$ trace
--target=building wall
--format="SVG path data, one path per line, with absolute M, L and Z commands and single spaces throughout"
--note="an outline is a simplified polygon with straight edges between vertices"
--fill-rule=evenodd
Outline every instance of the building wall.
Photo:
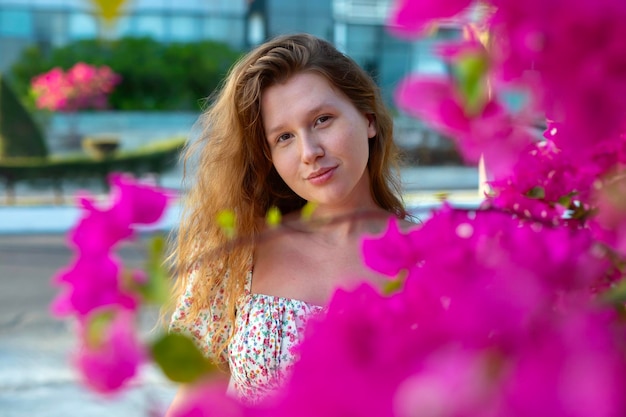
M 223 41 L 236 48 L 242 48 L 246 45 L 245 32 L 245 22 L 248 5 L 247 0 L 129 0 L 117 22 L 110 28 L 105 28 L 90 2 L 86 0 L 0 0 L 0 72 L 7 69 L 26 45 L 37 44 L 44 48 L 50 48 L 64 45 L 71 41 L 88 38 L 93 38 L 101 35 L 113 38 L 125 36 L 149 36 L 163 42 L 187 42 L 207 39 Z
M 306 32 L 333 42 L 333 29 L 332 6 L 333 0 L 309 0 L 305 1 L 285 0 L 265 0 L 267 21 L 267 33 L 268 37 L 273 37 L 277 35 L 284 34 L 302 32 Z

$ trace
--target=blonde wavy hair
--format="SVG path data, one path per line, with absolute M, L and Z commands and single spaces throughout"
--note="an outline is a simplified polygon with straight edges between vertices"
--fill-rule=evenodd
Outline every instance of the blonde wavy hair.
M 203 310 L 209 309 L 220 291 L 224 297 L 222 314 L 214 314 L 208 331 L 211 335 L 210 352 L 213 360 L 219 363 L 230 339 L 235 318 L 236 300 L 243 294 L 246 275 L 250 269 L 255 241 L 260 237 L 264 224 L 263 220 L 270 207 L 276 207 L 284 214 L 301 209 L 307 203 L 289 188 L 274 169 L 262 124 L 260 103 L 263 91 L 271 85 L 284 82 L 296 73 L 309 72 L 323 76 L 334 87 L 345 94 L 360 112 L 373 115 L 376 123 L 377 135 L 370 141 L 368 166 L 371 194 L 377 205 L 400 218 L 408 217 L 401 199 L 398 171 L 398 151 L 393 141 L 393 121 L 372 78 L 350 58 L 341 53 L 331 43 L 307 34 L 296 34 L 277 37 L 251 51 L 236 63 L 201 118 L 203 129 L 200 138 L 189 146 L 185 154 L 185 165 L 189 159 L 197 159 L 196 177 L 184 196 L 182 219 L 173 243 L 171 258 L 177 278 L 172 293 L 172 298 L 167 311 L 171 312 L 189 285 L 190 271 L 195 271 L 197 279 L 193 281 L 193 302 L 184 320 L 192 324 Z M 236 236 L 234 240 L 225 234 L 216 220 L 223 211 L 234 212 Z

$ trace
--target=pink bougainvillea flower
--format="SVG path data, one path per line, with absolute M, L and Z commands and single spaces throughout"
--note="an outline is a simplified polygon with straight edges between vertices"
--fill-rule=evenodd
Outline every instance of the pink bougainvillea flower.
M 86 197 L 80 199 L 80 203 L 84 209 L 82 217 L 76 226 L 72 229 L 68 235 L 68 239 L 80 252 L 87 255 L 102 254 L 106 253 L 112 249 L 117 243 L 133 235 L 133 230 L 130 223 L 122 220 L 116 214 L 114 209 L 102 210 L 95 206 L 95 202 Z
M 116 194 L 109 207 L 105 209 L 100 209 L 92 198 L 84 197 L 79 200 L 84 213 L 76 226 L 68 235 L 69 242 L 78 250 L 78 257 L 71 266 L 54 277 L 54 284 L 70 286 L 55 302 L 53 310 L 58 314 L 67 314 L 71 312 L 83 316 L 98 307 L 108 305 L 119 305 L 131 309 L 136 308 L 138 298 L 124 290 L 121 275 L 122 265 L 111 252 L 120 241 L 133 237 L 136 226 L 155 223 L 162 216 L 170 197 L 169 193 L 156 187 L 138 183 L 131 176 L 113 175 L 110 180 Z
M 626 3 L 620 0 L 606 0 L 546 1 L 534 0 L 519 2 L 508 0 L 494 0 L 495 12 L 490 29 L 498 35 L 493 37 L 493 56 L 498 76 L 505 81 L 524 82 L 525 75 L 531 72 L 537 75 L 539 87 L 532 90 L 548 116 L 563 123 L 566 141 L 557 145 L 573 159 L 583 154 L 580 149 L 598 142 L 608 140 L 616 135 L 623 126 L 623 118 L 626 113 L 626 48 L 623 41 L 626 37 Z
M 121 306 L 127 309 L 135 309 L 138 305 L 138 296 L 127 292 L 122 288 L 121 271 L 121 265 L 119 261 L 110 255 L 89 257 L 83 256 L 77 258 L 72 266 L 58 273 L 54 278 L 54 284 L 69 287 L 54 300 L 52 307 L 53 313 L 60 316 L 74 314 L 83 317 L 99 307 L 108 306 Z
M 620 347 L 615 341 L 614 321 L 599 310 L 587 289 L 605 269 L 605 262 L 593 253 L 592 240 L 587 230 L 556 228 L 523 221 L 498 211 L 467 212 L 444 206 L 419 228 L 411 231 L 410 240 L 400 234 L 392 221 L 389 231 L 380 237 L 380 248 L 387 242 L 393 249 L 403 242 L 403 252 L 414 251 L 421 261 L 406 281 L 403 290 L 386 297 L 366 283 L 351 291 L 336 290 L 325 315 L 311 322 L 306 337 L 298 350 L 300 357 L 284 389 L 264 405 L 269 407 L 264 415 L 281 416 L 416 416 L 539 415 L 533 404 L 527 405 L 534 413 L 519 413 L 535 392 L 534 383 L 541 385 L 540 397 L 553 416 L 576 415 L 564 403 L 563 393 L 574 399 L 580 392 L 586 412 L 597 406 L 601 416 L 618 415 L 624 404 L 618 394 L 626 382 Z M 387 250 L 382 254 L 371 252 L 375 266 L 383 256 L 396 257 L 395 250 Z M 611 385 L 610 389 L 601 393 L 589 387 L 588 381 Z M 578 326 L 579 318 L 597 324 L 594 330 Z M 552 358 L 560 349 L 565 353 L 560 358 Z M 589 362 L 581 361 L 589 351 Z M 536 353 L 533 347 L 536 342 L 540 348 Z M 381 262 L 386 267 L 395 263 Z
M 491 188 L 491 194 L 488 198 L 489 203 L 496 207 L 508 210 L 524 218 L 546 221 L 559 222 L 569 208 L 573 201 L 579 201 L 583 197 L 584 189 L 590 185 L 581 182 L 577 167 L 571 164 L 567 157 L 557 149 L 550 139 L 542 143 L 535 143 L 529 146 L 526 151 L 521 153 L 519 159 L 511 173 L 488 182 Z
M 605 178 L 604 182 L 599 189 L 595 191 L 594 202 L 597 209 L 597 214 L 590 220 L 589 224 L 596 238 L 600 241 L 606 244 L 622 255 L 626 257 L 626 201 L 624 197 L 626 194 L 626 170 L 622 169 Z
M 168 191 L 152 186 L 139 183 L 129 176 L 121 174 L 112 174 L 109 179 L 110 184 L 115 188 L 116 194 L 114 204 L 110 212 L 120 218 L 126 223 L 133 225 L 144 225 L 154 223 L 160 219 L 163 214 L 172 195 Z
M 422 34 L 427 25 L 437 19 L 448 18 L 452 17 L 460 13 L 472 3 L 472 0 L 448 0 L 444 1 L 432 0 L 425 0 L 421 1 L 411 0 L 396 0 L 387 21 L 388 28 L 391 32 L 400 37 L 414 37 Z
M 297 415 L 303 417 L 323 416 L 336 417 L 347 415 L 389 417 L 393 416 L 392 399 L 396 387 L 409 373 L 417 354 L 412 348 L 417 345 L 413 340 L 418 334 L 411 325 L 411 317 L 402 305 L 393 306 L 393 299 L 384 297 L 376 290 L 367 284 L 363 284 L 350 293 L 338 289 L 330 303 L 323 321 L 311 321 L 310 336 L 305 339 L 299 350 L 301 358 L 294 366 L 294 372 L 286 387 L 268 402 L 272 407 L 267 415 L 278 417 Z
M 132 236 L 134 228 L 138 225 L 146 225 L 155 223 L 161 218 L 167 206 L 168 201 L 172 198 L 172 194 L 164 189 L 145 184 L 140 184 L 130 176 L 119 174 L 112 174 L 109 179 L 114 195 L 109 207 L 105 209 L 100 209 L 92 198 L 83 197 L 78 201 L 85 211 L 77 226 L 69 233 L 69 240 L 84 254 L 101 254 L 107 252 L 119 242 Z
M 593 308 L 584 307 L 572 309 L 566 314 L 551 315 L 549 320 L 544 320 L 533 335 L 526 338 L 517 345 L 515 355 L 508 358 L 506 366 L 509 375 L 501 381 L 502 394 L 499 399 L 504 410 L 499 415 L 534 416 L 538 415 L 584 417 L 591 415 L 608 417 L 623 415 L 626 406 L 623 394 L 625 389 L 623 352 L 616 344 L 614 315 L 601 312 Z
M 509 174 L 521 151 L 533 141 L 532 137 L 521 124 L 499 103 L 493 99 L 486 102 L 479 113 L 469 116 L 462 103 L 462 99 L 452 81 L 441 77 L 414 75 L 403 80 L 396 91 L 396 101 L 402 109 L 419 118 L 443 134 L 454 139 L 467 163 L 477 163 L 483 154 L 491 175 L 498 176 Z
M 393 399 L 395 416 L 400 417 L 475 415 L 477 416 L 490 415 L 498 405 L 500 392 L 498 384 L 502 373 L 492 352 L 478 350 L 474 351 L 458 346 L 451 346 L 426 357 L 420 371 L 415 373 L 404 380 L 398 388 Z M 453 391 L 454 401 L 449 397 Z
M 93 389 L 102 393 L 111 393 L 118 390 L 137 374 L 139 367 L 147 358 L 147 353 L 138 339 L 137 329 L 135 327 L 135 317 L 132 313 L 122 309 L 115 309 L 111 320 L 96 330 L 88 328 L 93 325 L 88 319 L 84 321 L 82 332 L 82 343 L 74 358 L 76 364 L 86 384 Z
M 560 123 L 549 121 L 544 136 L 547 140 L 530 145 L 525 152 L 521 153 L 518 161 L 510 174 L 490 181 L 491 193 L 488 197 L 488 203 L 526 218 L 561 223 L 575 223 L 569 215 L 574 211 L 591 213 L 596 205 L 593 196 L 596 186 L 601 183 L 600 179 L 626 163 L 626 137 L 622 135 L 610 141 L 601 142 L 589 147 L 573 160 L 570 153 L 563 153 L 556 143 L 565 141 Z M 578 223 L 582 226 L 589 216 L 584 215 Z
M 523 326 L 528 325 L 528 320 L 548 308 L 553 295 L 562 289 L 570 292 L 585 291 L 602 277 L 602 271 L 607 268 L 606 260 L 597 257 L 592 250 L 592 241 L 589 231 L 547 227 L 537 224 L 525 224 L 505 213 L 494 211 L 463 212 L 444 206 L 419 228 L 411 232 L 411 238 L 405 251 L 413 250 L 420 260 L 419 266 L 412 269 L 400 297 L 420 299 L 422 304 L 437 306 L 444 296 L 448 301 L 446 321 L 441 321 L 440 307 L 435 307 L 439 313 L 428 314 L 429 322 L 420 323 L 421 330 L 429 329 L 435 334 L 444 331 L 453 331 L 469 343 L 485 342 L 482 338 L 491 333 L 500 334 L 515 338 L 523 334 Z M 387 243 L 392 247 L 398 243 L 394 233 L 387 233 L 380 238 L 380 245 Z M 479 299 L 481 308 L 471 306 Z M 432 297 L 432 301 L 424 302 L 424 296 Z M 380 262 L 377 254 L 373 264 Z M 473 335 L 482 335 L 477 339 Z
M 362 241 L 362 250 L 365 264 L 373 270 L 391 277 L 397 276 L 400 271 L 414 267 L 419 260 L 419 254 L 415 253 L 411 243 L 410 233 L 403 233 L 399 230 L 398 221 L 391 217 L 386 231 L 382 237 L 376 238 L 364 238 Z
M 227 387 L 226 382 L 221 379 L 210 379 L 212 380 L 198 382 L 188 389 L 183 400 L 179 403 L 169 412 L 171 417 L 208 417 L 213 416 L 228 417 L 261 416 L 261 413 L 254 414 L 250 414 L 246 407 L 231 397 L 226 395 Z

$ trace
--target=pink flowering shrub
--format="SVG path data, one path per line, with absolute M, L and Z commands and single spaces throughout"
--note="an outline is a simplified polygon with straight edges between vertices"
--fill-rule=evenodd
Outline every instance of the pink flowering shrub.
M 105 108 L 107 104 L 107 98 L 117 84 L 121 81 L 121 77 L 106 66 L 95 67 L 80 61 L 67 71 L 57 67 L 34 78 L 31 84 L 31 88 L 36 100 L 36 106 L 41 109 L 70 112 L 88 108 Z
M 131 177 L 116 173 L 109 178 L 114 194 L 109 206 L 101 208 L 92 197 L 80 198 L 83 214 L 78 223 L 68 234 L 68 244 L 75 249 L 75 258 L 69 267 L 60 271 L 53 279 L 54 284 L 64 289 L 52 303 L 52 313 L 60 317 L 73 316 L 78 323 L 80 346 L 73 359 L 87 385 L 100 392 L 107 393 L 116 391 L 137 374 L 140 365 L 148 358 L 147 348 L 139 341 L 135 321 L 140 303 L 147 301 L 141 289 L 149 284 L 143 271 L 127 271 L 115 253 L 115 249 L 122 240 L 136 237 L 136 226 L 153 224 L 161 217 L 171 196 L 164 190 L 138 183 Z

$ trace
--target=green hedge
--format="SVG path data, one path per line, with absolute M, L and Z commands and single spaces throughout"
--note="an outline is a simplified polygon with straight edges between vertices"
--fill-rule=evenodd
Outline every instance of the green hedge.
M 5 77 L 0 72 L 0 159 L 16 157 L 44 157 L 48 155 L 48 150 L 42 132 L 31 115 L 6 82 Z
M 30 82 L 33 77 L 47 71 L 56 66 L 67 69 L 80 61 L 93 65 L 107 65 L 122 76 L 122 81 L 111 95 L 109 101 L 110 107 L 119 110 L 196 110 L 201 108 L 205 99 L 220 83 L 229 69 L 240 56 L 243 51 L 234 50 L 226 44 L 212 41 L 164 44 L 150 38 L 132 38 L 128 37 L 113 41 L 99 40 L 85 40 L 77 41 L 47 53 L 36 46 L 28 47 L 11 69 L 9 75 L 17 93 L 32 104 L 32 99 L 28 95 Z
M 15 184 L 19 182 L 29 182 L 48 183 L 57 189 L 61 188 L 63 183 L 72 181 L 77 182 L 96 179 L 101 180 L 105 185 L 108 174 L 112 172 L 127 172 L 139 176 L 150 173 L 159 175 L 174 167 L 178 161 L 179 152 L 184 147 L 185 141 L 184 137 L 169 140 L 156 142 L 134 150 L 117 152 L 107 158 L 95 158 L 88 155 L 81 154 L 43 158 L 34 157 L 28 158 L 13 158 L 5 160 L 0 160 L 0 177 L 5 183 L 9 193 L 13 192 Z

